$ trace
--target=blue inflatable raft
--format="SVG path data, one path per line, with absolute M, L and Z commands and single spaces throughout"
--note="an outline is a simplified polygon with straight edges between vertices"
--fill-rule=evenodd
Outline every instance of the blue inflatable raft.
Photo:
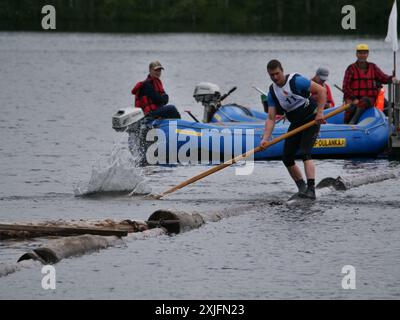
M 155 120 L 147 123 L 145 150 L 148 164 L 176 163 L 217 163 L 228 160 L 258 146 L 262 138 L 267 114 L 233 104 L 221 106 L 216 112 L 209 123 L 204 123 L 182 120 Z M 329 119 L 327 124 L 321 125 L 320 134 L 313 148 L 313 155 L 317 158 L 330 158 L 375 157 L 379 155 L 384 151 L 388 141 L 389 127 L 386 116 L 374 107 L 365 111 L 356 125 L 344 124 L 344 114 L 341 113 Z M 253 155 L 255 160 L 280 159 L 283 153 L 283 141 Z M 277 122 L 273 134 L 273 139 L 286 133 L 290 123 L 281 120 Z M 137 133 L 131 131 L 129 139 L 132 153 L 138 152 L 134 145 L 138 139 Z M 332 112 L 334 108 L 325 110 L 325 113 Z

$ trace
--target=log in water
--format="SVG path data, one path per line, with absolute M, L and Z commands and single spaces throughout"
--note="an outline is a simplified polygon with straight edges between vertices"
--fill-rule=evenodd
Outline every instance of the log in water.
M 157 223 L 161 226 L 167 229 L 168 233 L 175 234 L 181 233 L 187 231 L 198 228 L 205 223 L 205 219 L 201 215 L 197 213 L 189 214 L 190 213 L 176 211 L 174 212 L 167 210 L 157 210 L 148 219 L 147 223 L 152 224 Z
M 90 252 L 106 248 L 110 246 L 114 246 L 119 244 L 123 244 L 123 242 L 119 237 L 113 236 L 80 235 L 82 236 L 60 238 L 60 239 L 50 240 L 46 245 L 25 254 L 19 258 L 18 262 L 31 259 L 40 261 L 45 264 L 54 264 L 65 258 L 81 255 Z
M 33 259 L 41 262 L 44 264 L 51 264 L 56 263 L 65 258 L 76 256 L 124 243 L 120 237 L 114 236 L 85 235 L 63 238 L 50 241 L 44 246 L 24 254 L 19 258 L 18 262 Z M 215 213 L 204 213 L 206 214 L 195 213 L 191 214 L 186 212 L 165 210 L 157 210 L 152 214 L 146 222 L 150 230 L 133 233 L 128 237 L 134 239 L 143 239 L 149 236 L 156 236 L 164 234 L 177 234 L 198 228 L 208 221 L 216 222 L 225 217 L 230 217 L 229 211 L 227 214 Z M 392 179 L 398 177 L 392 173 L 381 173 L 373 175 L 353 176 L 323 179 L 317 186 L 319 193 L 333 189 L 338 190 L 345 190 L 367 184 L 380 182 L 388 179 Z
M 328 187 L 332 187 L 336 190 L 342 190 L 342 191 L 368 184 L 381 182 L 386 180 L 393 179 L 397 177 L 397 175 L 393 173 L 387 173 L 383 172 L 383 173 L 372 174 L 355 176 L 350 176 L 342 177 L 340 176 L 335 179 L 330 177 L 324 179 L 317 185 L 317 189 L 327 188 Z
M 11 239 L 13 234 L 18 235 L 23 238 L 37 237 L 44 236 L 68 236 L 88 234 L 106 236 L 127 236 L 128 232 L 124 230 L 120 230 L 107 228 L 101 228 L 97 227 L 93 228 L 85 227 L 59 226 L 28 225 L 4 224 L 0 224 L 0 239 L 4 236 L 6 239 L 8 232 Z M 3 236 L 1 232 L 5 232 Z

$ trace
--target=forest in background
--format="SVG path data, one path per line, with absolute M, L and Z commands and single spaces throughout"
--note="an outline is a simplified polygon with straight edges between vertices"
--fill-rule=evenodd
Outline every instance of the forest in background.
M 378 1 L 374 0 L 219 0 L 0 0 L 0 30 L 41 30 L 41 21 L 44 15 L 40 12 L 42 7 L 49 4 L 54 6 L 56 10 L 57 31 L 112 32 L 204 32 L 227 33 L 252 33 L 311 34 L 386 35 L 388 19 L 393 2 L 392 0 Z M 356 30 L 342 30 L 341 23 L 343 18 L 342 9 L 344 5 L 353 5 L 356 10 Z

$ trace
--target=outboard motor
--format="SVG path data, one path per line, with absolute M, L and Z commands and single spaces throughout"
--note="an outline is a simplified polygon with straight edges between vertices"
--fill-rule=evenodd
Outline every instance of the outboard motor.
M 120 109 L 113 115 L 112 120 L 112 128 L 118 132 L 127 132 L 129 135 L 128 142 L 130 151 L 135 158 L 138 165 L 147 165 L 146 156 L 147 144 L 146 137 L 147 133 L 150 128 L 147 124 L 147 120 L 144 116 L 142 109 L 130 107 L 131 108 Z
M 202 82 L 196 86 L 194 92 L 193 96 L 197 102 L 201 102 L 204 107 L 204 111 L 203 120 L 204 123 L 209 123 L 211 120 L 218 107 L 220 96 L 221 98 L 220 90 L 219 86 L 215 84 L 206 82 Z
M 144 114 L 141 108 L 124 108 L 126 109 L 121 109 L 117 111 L 117 112 L 112 118 L 112 126 L 115 131 L 120 132 L 128 131 L 128 129 L 134 129 L 131 127 L 139 126 L 140 124 L 140 120 L 144 119 Z
M 203 122 L 205 123 L 209 123 L 217 110 L 221 106 L 221 102 L 233 92 L 237 89 L 236 87 L 232 88 L 229 92 L 221 96 L 220 89 L 218 85 L 211 83 L 207 82 L 203 82 L 198 84 L 195 88 L 193 96 L 197 102 L 201 102 L 204 107 L 204 111 Z

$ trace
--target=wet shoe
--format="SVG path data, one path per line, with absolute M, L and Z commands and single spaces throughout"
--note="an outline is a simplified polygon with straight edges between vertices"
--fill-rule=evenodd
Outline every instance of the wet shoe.
M 293 200 L 300 199 L 304 198 L 301 196 L 305 194 L 305 192 L 302 192 L 300 191 L 296 193 L 289 198 L 288 201 Z
M 306 193 L 307 189 L 307 185 L 303 182 L 304 183 L 299 183 L 298 186 L 299 191 L 293 195 L 287 200 L 291 201 L 290 200 L 298 199 L 302 198 L 301 195 Z
M 316 198 L 315 190 L 311 189 L 307 189 L 306 192 L 301 193 L 300 192 L 299 197 L 306 199 L 308 199 L 315 200 Z
M 305 184 L 299 188 L 299 192 L 296 194 L 299 194 L 306 193 L 307 189 L 307 185 Z
M 302 193 L 306 192 L 307 188 L 307 186 L 304 180 L 303 179 L 299 179 L 301 180 L 295 181 L 295 182 L 297 186 L 300 193 Z

